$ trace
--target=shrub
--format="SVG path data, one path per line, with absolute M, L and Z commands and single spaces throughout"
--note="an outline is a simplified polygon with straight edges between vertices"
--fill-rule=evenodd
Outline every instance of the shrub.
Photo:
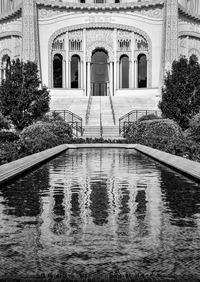
M 70 141 L 72 137 L 72 130 L 71 126 L 64 121 L 62 120 L 57 120 L 50 124 L 50 129 L 59 139 L 60 143 L 65 143 L 70 142 Z
M 144 115 L 138 119 L 139 122 L 147 120 L 161 119 L 162 118 L 154 114 L 147 114 L 149 115 Z
M 13 142 L 19 139 L 19 136 L 15 133 L 8 131 L 0 131 L 0 143 L 11 142 Z
M 59 140 L 57 136 L 50 130 L 50 125 L 47 123 L 37 122 L 23 129 L 23 130 L 20 134 L 20 138 L 21 152 L 26 155 L 27 155 L 39 152 L 46 149 L 59 145 Z
M 10 121 L 6 118 L 0 113 L 0 130 L 5 129 L 10 129 Z
M 14 143 L 8 142 L 4 142 L 6 143 L 1 144 L 0 151 L 0 165 L 5 164 L 5 163 L 13 161 L 21 157 L 19 150 L 20 151 L 19 143 L 17 142 L 12 142 Z
M 155 120 L 149 120 L 140 122 L 136 122 L 129 126 L 126 131 L 125 133 L 125 137 L 129 139 L 130 141 L 137 142 L 142 140 L 146 140 L 150 138 L 160 137 L 161 139 L 162 137 L 173 138 L 182 137 L 182 131 L 180 127 L 179 127 L 177 123 L 169 119 L 159 119 Z
M 200 113 L 198 113 L 198 114 L 194 116 L 191 120 L 189 126 L 190 124 L 189 131 L 189 136 L 191 136 L 193 140 L 197 141 L 195 142 L 200 142 Z

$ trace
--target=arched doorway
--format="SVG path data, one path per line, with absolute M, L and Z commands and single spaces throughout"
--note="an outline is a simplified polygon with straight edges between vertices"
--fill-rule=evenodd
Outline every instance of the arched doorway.
M 120 58 L 120 88 L 129 88 L 129 57 L 126 55 L 122 55 Z
M 145 54 L 140 54 L 138 57 L 138 88 L 146 88 L 147 86 L 147 59 Z
M 63 86 L 63 58 L 61 54 L 55 54 L 53 60 L 53 87 L 56 88 L 62 88 Z
M 107 95 L 107 91 L 108 77 L 108 56 L 107 52 L 103 49 L 98 49 L 94 51 L 92 55 L 91 66 L 91 76 L 92 92 L 91 92 L 93 96 L 105 96 Z
M 71 88 L 80 88 L 80 57 L 77 55 L 73 55 L 71 61 Z

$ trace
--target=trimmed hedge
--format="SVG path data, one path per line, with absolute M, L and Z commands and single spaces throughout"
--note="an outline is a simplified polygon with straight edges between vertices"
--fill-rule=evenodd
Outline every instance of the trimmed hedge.
M 128 140 L 133 142 L 136 143 L 140 143 L 141 140 L 146 139 L 144 140 L 149 139 L 157 137 L 166 137 L 170 138 L 172 137 L 179 138 L 183 136 L 182 130 L 181 129 L 176 122 L 173 121 L 169 119 L 155 119 L 153 120 L 142 121 L 140 123 L 139 121 L 132 124 L 126 129 L 125 136 Z

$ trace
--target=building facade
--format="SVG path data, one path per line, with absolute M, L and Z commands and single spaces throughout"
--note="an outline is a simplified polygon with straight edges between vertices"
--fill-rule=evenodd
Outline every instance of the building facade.
M 54 96 L 57 91 L 84 96 L 105 96 L 134 95 L 138 89 L 146 89 L 146 93 L 152 89 L 160 89 L 165 71 L 171 67 L 171 63 L 181 55 L 188 57 L 194 53 L 200 60 L 200 5 L 198 0 L 145 0 L 56 0 L 0 0 L 0 44 L 1 80 L 5 75 L 5 68 L 9 61 L 19 58 L 25 61 L 36 61 L 39 67 L 42 83 L 48 87 Z

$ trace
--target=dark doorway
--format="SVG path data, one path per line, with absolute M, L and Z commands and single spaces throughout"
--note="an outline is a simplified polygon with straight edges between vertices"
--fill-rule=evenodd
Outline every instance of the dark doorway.
M 80 75 L 79 71 L 80 65 L 80 57 L 76 55 L 73 55 L 71 61 L 71 88 L 80 88 L 79 82 L 80 80 Z
M 146 55 L 144 54 L 140 54 L 138 57 L 138 88 L 146 88 L 147 86 L 147 62 Z
M 92 95 L 95 96 L 106 96 L 107 94 L 108 74 L 108 55 L 106 51 L 102 49 L 99 49 L 95 51 L 92 56 L 91 67 L 91 75 L 92 91 Z
M 63 86 L 63 73 L 62 68 L 63 62 L 63 58 L 61 54 L 56 54 L 54 55 L 53 64 L 53 87 L 56 88 L 62 88 Z
M 120 57 L 120 88 L 129 88 L 129 57 L 126 55 L 124 55 Z

